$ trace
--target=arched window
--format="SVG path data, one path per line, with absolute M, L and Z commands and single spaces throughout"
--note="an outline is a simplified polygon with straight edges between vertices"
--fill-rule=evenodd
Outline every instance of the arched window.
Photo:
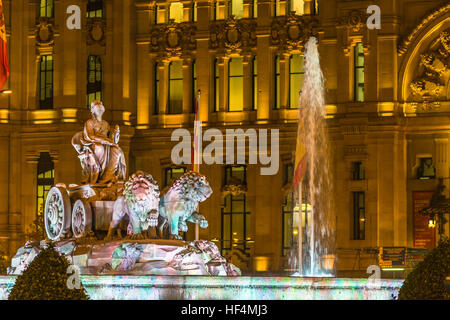
M 88 67 L 87 74 L 87 103 L 88 109 L 92 101 L 97 100 L 102 100 L 102 64 L 100 56 L 89 56 L 87 66 Z
M 192 64 L 192 86 L 193 90 L 192 94 L 193 98 L 192 105 L 192 112 L 195 113 L 196 111 L 196 105 L 198 97 L 197 77 L 196 62 L 197 61 L 193 61 Z
M 159 72 L 158 65 L 159 64 L 155 63 L 154 68 L 154 73 L 153 78 L 154 76 L 154 113 L 155 115 L 159 113 L 159 87 L 160 89 L 159 82 Z
M 219 104 L 220 85 L 219 68 L 219 64 L 217 59 L 215 59 L 214 64 L 214 111 L 217 112 L 219 111 L 219 107 L 220 103 Z
M 87 17 L 90 18 L 102 18 L 103 16 L 103 0 L 88 0 L 87 7 Z
M 171 2 L 170 5 L 169 15 L 169 19 L 173 19 L 175 21 L 173 22 L 179 23 L 183 22 L 184 19 L 183 4 L 182 2 Z
M 182 60 L 177 60 L 171 62 L 169 66 L 169 111 L 168 109 L 169 114 L 178 114 L 182 113 L 183 91 L 183 79 Z
M 229 83 L 228 92 L 228 100 L 229 102 L 228 107 L 228 111 L 243 111 L 243 58 L 232 58 L 229 62 L 229 68 L 228 85 Z
M 53 55 L 42 55 L 40 61 L 39 68 L 39 85 L 40 89 L 39 94 L 39 103 L 40 109 L 53 109 Z
M 40 3 L 40 12 L 39 16 L 42 17 L 50 18 L 54 16 L 54 0 L 41 0 Z
M 303 59 L 303 55 L 299 54 L 294 54 L 290 56 L 289 73 L 289 82 L 290 80 L 289 89 L 290 93 L 289 94 L 289 105 L 291 109 L 299 108 L 299 92 L 303 85 L 304 76 Z
M 257 59 L 256 55 L 253 59 L 252 70 L 252 98 L 253 110 L 257 110 L 257 98 L 258 88 L 257 84 L 258 80 L 257 66 Z
M 280 60 L 278 56 L 276 56 L 274 60 L 274 69 L 275 73 L 273 74 L 275 75 L 274 80 L 274 107 L 275 109 L 279 109 L 280 107 Z
M 240 19 L 243 18 L 243 0 L 230 0 L 229 3 L 229 16 L 233 15 L 236 19 Z
M 40 157 L 38 161 L 37 176 L 37 195 L 36 200 L 37 208 L 37 214 L 40 215 L 44 213 L 44 207 L 47 195 L 50 190 L 54 184 L 54 164 L 50 155 L 47 151 L 43 153 L 40 153 Z

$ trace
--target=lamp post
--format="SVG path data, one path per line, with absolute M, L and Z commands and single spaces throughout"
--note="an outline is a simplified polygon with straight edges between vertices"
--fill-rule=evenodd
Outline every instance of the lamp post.
M 445 237 L 444 233 L 444 227 L 448 220 L 445 217 L 446 214 L 450 214 L 450 199 L 445 197 L 443 193 L 445 186 L 443 182 L 443 178 L 439 178 L 439 182 L 436 191 L 431 198 L 429 207 L 423 209 L 419 211 L 422 215 L 429 217 L 428 226 L 429 228 L 433 228 L 438 227 L 438 233 L 441 240 Z

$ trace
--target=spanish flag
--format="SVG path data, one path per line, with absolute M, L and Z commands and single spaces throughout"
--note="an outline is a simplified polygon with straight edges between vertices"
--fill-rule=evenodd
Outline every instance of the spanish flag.
M 9 68 L 8 56 L 7 47 L 7 42 L 5 24 L 4 12 L 2 2 L 2 0 L 0 0 L 0 90 L 4 86 L 8 78 L 10 73 Z
M 299 103 L 299 113 L 298 130 L 296 147 L 295 162 L 295 169 L 294 174 L 293 185 L 294 189 L 298 187 L 304 176 L 306 172 L 306 150 L 304 142 L 304 122 L 302 114 L 301 103 Z

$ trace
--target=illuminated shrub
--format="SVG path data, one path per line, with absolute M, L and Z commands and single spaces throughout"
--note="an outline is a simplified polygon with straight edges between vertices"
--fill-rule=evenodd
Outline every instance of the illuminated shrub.
M 49 247 L 41 252 L 30 264 L 23 274 L 18 277 L 14 286 L 9 296 L 9 300 L 87 300 L 88 297 L 83 287 L 79 289 L 69 289 L 67 284 L 70 274 L 66 274 L 70 265 L 68 261 L 64 256 L 60 256 L 58 252 L 55 251 L 53 247 Z
M 399 295 L 399 300 L 409 300 L 418 299 L 422 300 L 441 299 L 450 299 L 450 288 L 445 286 L 445 281 L 446 277 L 450 276 L 450 240 L 447 239 L 439 243 L 438 247 L 432 250 L 427 254 L 422 262 L 420 262 L 408 276 L 400 290 Z

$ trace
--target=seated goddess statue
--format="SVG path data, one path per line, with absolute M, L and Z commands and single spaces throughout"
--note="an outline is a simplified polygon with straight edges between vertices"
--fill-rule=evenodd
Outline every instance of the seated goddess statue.
M 76 134 L 72 139 L 72 144 L 78 153 L 83 171 L 83 178 L 82 183 L 85 184 L 107 185 L 113 183 L 125 181 L 126 175 L 126 164 L 124 154 L 118 144 L 120 133 L 118 124 L 112 132 L 110 126 L 102 117 L 105 110 L 102 101 L 96 100 L 91 103 L 91 110 L 92 118 L 85 123 L 84 130 Z

